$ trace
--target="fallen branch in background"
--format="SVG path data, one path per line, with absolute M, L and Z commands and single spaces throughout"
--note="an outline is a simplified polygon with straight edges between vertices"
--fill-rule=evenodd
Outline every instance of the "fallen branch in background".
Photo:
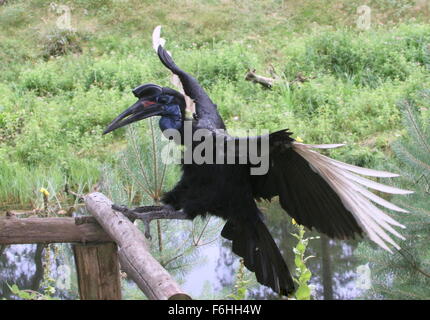
M 255 69 L 251 70 L 248 71 L 245 76 L 245 80 L 262 85 L 265 88 L 270 89 L 275 85 L 280 82 L 283 81 L 287 82 L 287 81 L 278 76 L 272 67 L 270 71 L 272 77 L 267 77 L 256 74 Z M 302 76 L 304 75 L 300 72 L 296 74 L 295 79 L 289 82 L 290 86 L 291 85 L 295 83 L 303 83 L 315 78 L 315 76 L 310 77 Z
M 10 210 L 6 211 L 6 217 L 36 217 L 46 216 L 46 209 L 36 208 L 35 209 L 23 210 Z M 77 206 L 72 206 L 70 207 L 66 210 L 57 208 L 51 212 L 50 216 L 54 215 L 71 217 L 72 216 L 74 211 L 76 210 L 79 205 L 75 205 Z
M 27 210 L 10 210 L 6 211 L 6 215 L 7 217 L 22 216 L 31 216 L 40 214 L 44 212 L 44 209 L 40 209 L 36 208 L 37 209 Z
M 272 87 L 278 79 L 266 77 L 259 75 L 254 72 L 257 70 L 253 69 L 255 70 L 250 70 L 246 73 L 245 78 L 245 80 L 250 81 L 254 83 L 258 83 L 259 84 L 266 88 L 271 89 Z

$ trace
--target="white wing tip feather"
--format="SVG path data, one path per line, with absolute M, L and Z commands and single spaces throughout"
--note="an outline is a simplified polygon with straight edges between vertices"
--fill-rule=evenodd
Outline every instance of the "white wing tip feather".
M 338 195 L 347 209 L 352 214 L 371 240 L 387 251 L 392 252 L 386 243 L 388 243 L 397 249 L 401 248 L 391 238 L 387 233 L 390 233 L 403 240 L 406 239 L 390 226 L 392 225 L 405 229 L 406 227 L 396 221 L 387 214 L 374 205 L 372 201 L 383 207 L 400 212 L 409 212 L 368 191 L 367 188 L 377 189 L 386 193 L 401 194 L 409 194 L 414 192 L 381 184 L 357 175 L 358 174 L 379 177 L 396 177 L 400 175 L 388 172 L 358 167 L 332 159 L 312 150 L 313 149 L 328 149 L 343 146 L 343 144 L 313 145 L 309 145 L 297 142 L 293 142 L 293 149 L 302 156 L 309 164 L 333 189 Z

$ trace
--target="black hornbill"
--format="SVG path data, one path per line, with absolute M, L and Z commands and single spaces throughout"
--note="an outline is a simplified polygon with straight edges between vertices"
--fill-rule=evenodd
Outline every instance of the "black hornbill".
M 203 128 L 213 136 L 237 143 L 249 139 L 267 139 L 269 149 L 265 156 L 269 162 L 268 171 L 262 175 L 251 175 L 253 164 L 249 162 L 232 164 L 182 163 L 182 178 L 172 190 L 164 194 L 162 202 L 166 207 L 181 210 L 190 219 L 209 213 L 227 220 L 220 235 L 232 242 L 232 251 L 243 258 L 245 266 L 256 274 L 258 282 L 271 288 L 276 292 L 285 295 L 294 292 L 294 284 L 286 264 L 276 244 L 264 222 L 262 214 L 256 204 L 256 199 L 270 199 L 277 196 L 283 209 L 300 224 L 323 233 L 332 238 L 346 239 L 366 233 L 377 244 L 389 251 L 386 242 L 398 248 L 386 231 L 403 238 L 391 225 L 404 227 L 375 206 L 372 202 L 395 211 L 406 211 L 368 191 L 367 187 L 388 193 L 406 194 L 411 192 L 380 184 L 359 175 L 378 177 L 396 177 L 396 174 L 353 166 L 324 156 L 312 149 L 337 147 L 341 145 L 308 145 L 295 141 L 288 130 L 282 130 L 266 136 L 242 138 L 232 137 L 224 132 L 225 125 L 214 104 L 196 79 L 178 67 L 163 46 L 159 44 L 157 52 L 161 61 L 171 72 L 179 77 L 184 94 L 173 89 L 152 84 L 141 85 L 132 91 L 139 100 L 115 119 L 103 133 L 107 133 L 136 121 L 154 116 L 160 116 L 160 130 L 177 129 L 183 136 L 185 124 L 191 125 L 193 132 Z M 186 98 L 191 98 L 196 108 L 194 117 L 186 117 Z M 225 152 L 214 144 L 214 154 Z M 187 147 L 196 148 L 200 144 L 196 142 Z

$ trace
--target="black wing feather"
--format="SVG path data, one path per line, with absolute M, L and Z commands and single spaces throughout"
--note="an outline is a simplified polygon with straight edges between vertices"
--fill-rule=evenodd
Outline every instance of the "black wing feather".
M 277 132 L 276 143 L 269 136 L 270 150 L 269 157 L 271 165 L 267 174 L 260 176 L 251 176 L 255 198 L 269 199 L 275 196 L 279 196 L 280 203 L 283 209 L 300 224 L 304 225 L 310 229 L 314 228 L 330 237 L 343 239 L 354 238 L 355 234 L 362 234 L 362 230 L 353 215 L 346 209 L 338 195 L 318 173 L 314 172 L 308 162 L 296 152 L 292 146 L 293 139 L 288 136 L 292 133 L 284 132 L 284 143 L 280 144 L 279 139 L 282 132 Z
M 269 231 L 262 220 L 258 218 L 254 221 L 237 221 L 229 218 L 222 231 L 221 234 L 225 239 L 232 240 L 232 251 L 239 256 L 243 258 L 244 264 L 251 272 L 255 272 L 256 276 L 258 282 L 271 288 L 276 292 L 283 295 L 288 295 L 294 291 L 294 283 L 287 266 L 278 248 Z

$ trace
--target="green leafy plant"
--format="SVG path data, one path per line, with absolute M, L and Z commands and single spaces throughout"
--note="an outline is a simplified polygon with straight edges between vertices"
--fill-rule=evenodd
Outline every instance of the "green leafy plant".
M 49 294 L 43 294 L 39 292 L 33 290 L 29 290 L 25 289 L 25 290 L 21 289 L 15 284 L 11 286 L 8 285 L 8 286 L 12 293 L 13 294 L 19 298 L 25 300 L 56 300 L 58 299 L 54 298 Z
M 306 265 L 306 263 L 309 259 L 315 256 L 305 256 L 306 249 L 308 245 L 310 240 L 320 238 L 318 237 L 313 237 L 305 238 L 305 230 L 304 226 L 297 224 L 293 218 L 293 224 L 296 228 L 296 233 L 291 233 L 298 241 L 296 247 L 292 249 L 295 255 L 294 262 L 296 267 L 294 280 L 297 285 L 297 289 L 294 294 L 294 298 L 298 300 L 310 300 L 312 291 L 309 282 L 311 278 L 312 274 Z
M 70 53 L 82 53 L 82 48 L 80 44 L 81 38 L 82 38 L 78 32 L 71 30 L 61 30 L 56 28 L 46 35 L 43 42 L 43 55 L 45 59 L 58 56 L 64 55 Z
M 236 278 L 234 286 L 234 292 L 228 295 L 227 297 L 236 300 L 242 300 L 246 299 L 247 292 L 251 281 L 246 277 L 246 271 L 243 258 L 242 260 L 241 258 L 240 261 L 238 269 L 236 273 Z

